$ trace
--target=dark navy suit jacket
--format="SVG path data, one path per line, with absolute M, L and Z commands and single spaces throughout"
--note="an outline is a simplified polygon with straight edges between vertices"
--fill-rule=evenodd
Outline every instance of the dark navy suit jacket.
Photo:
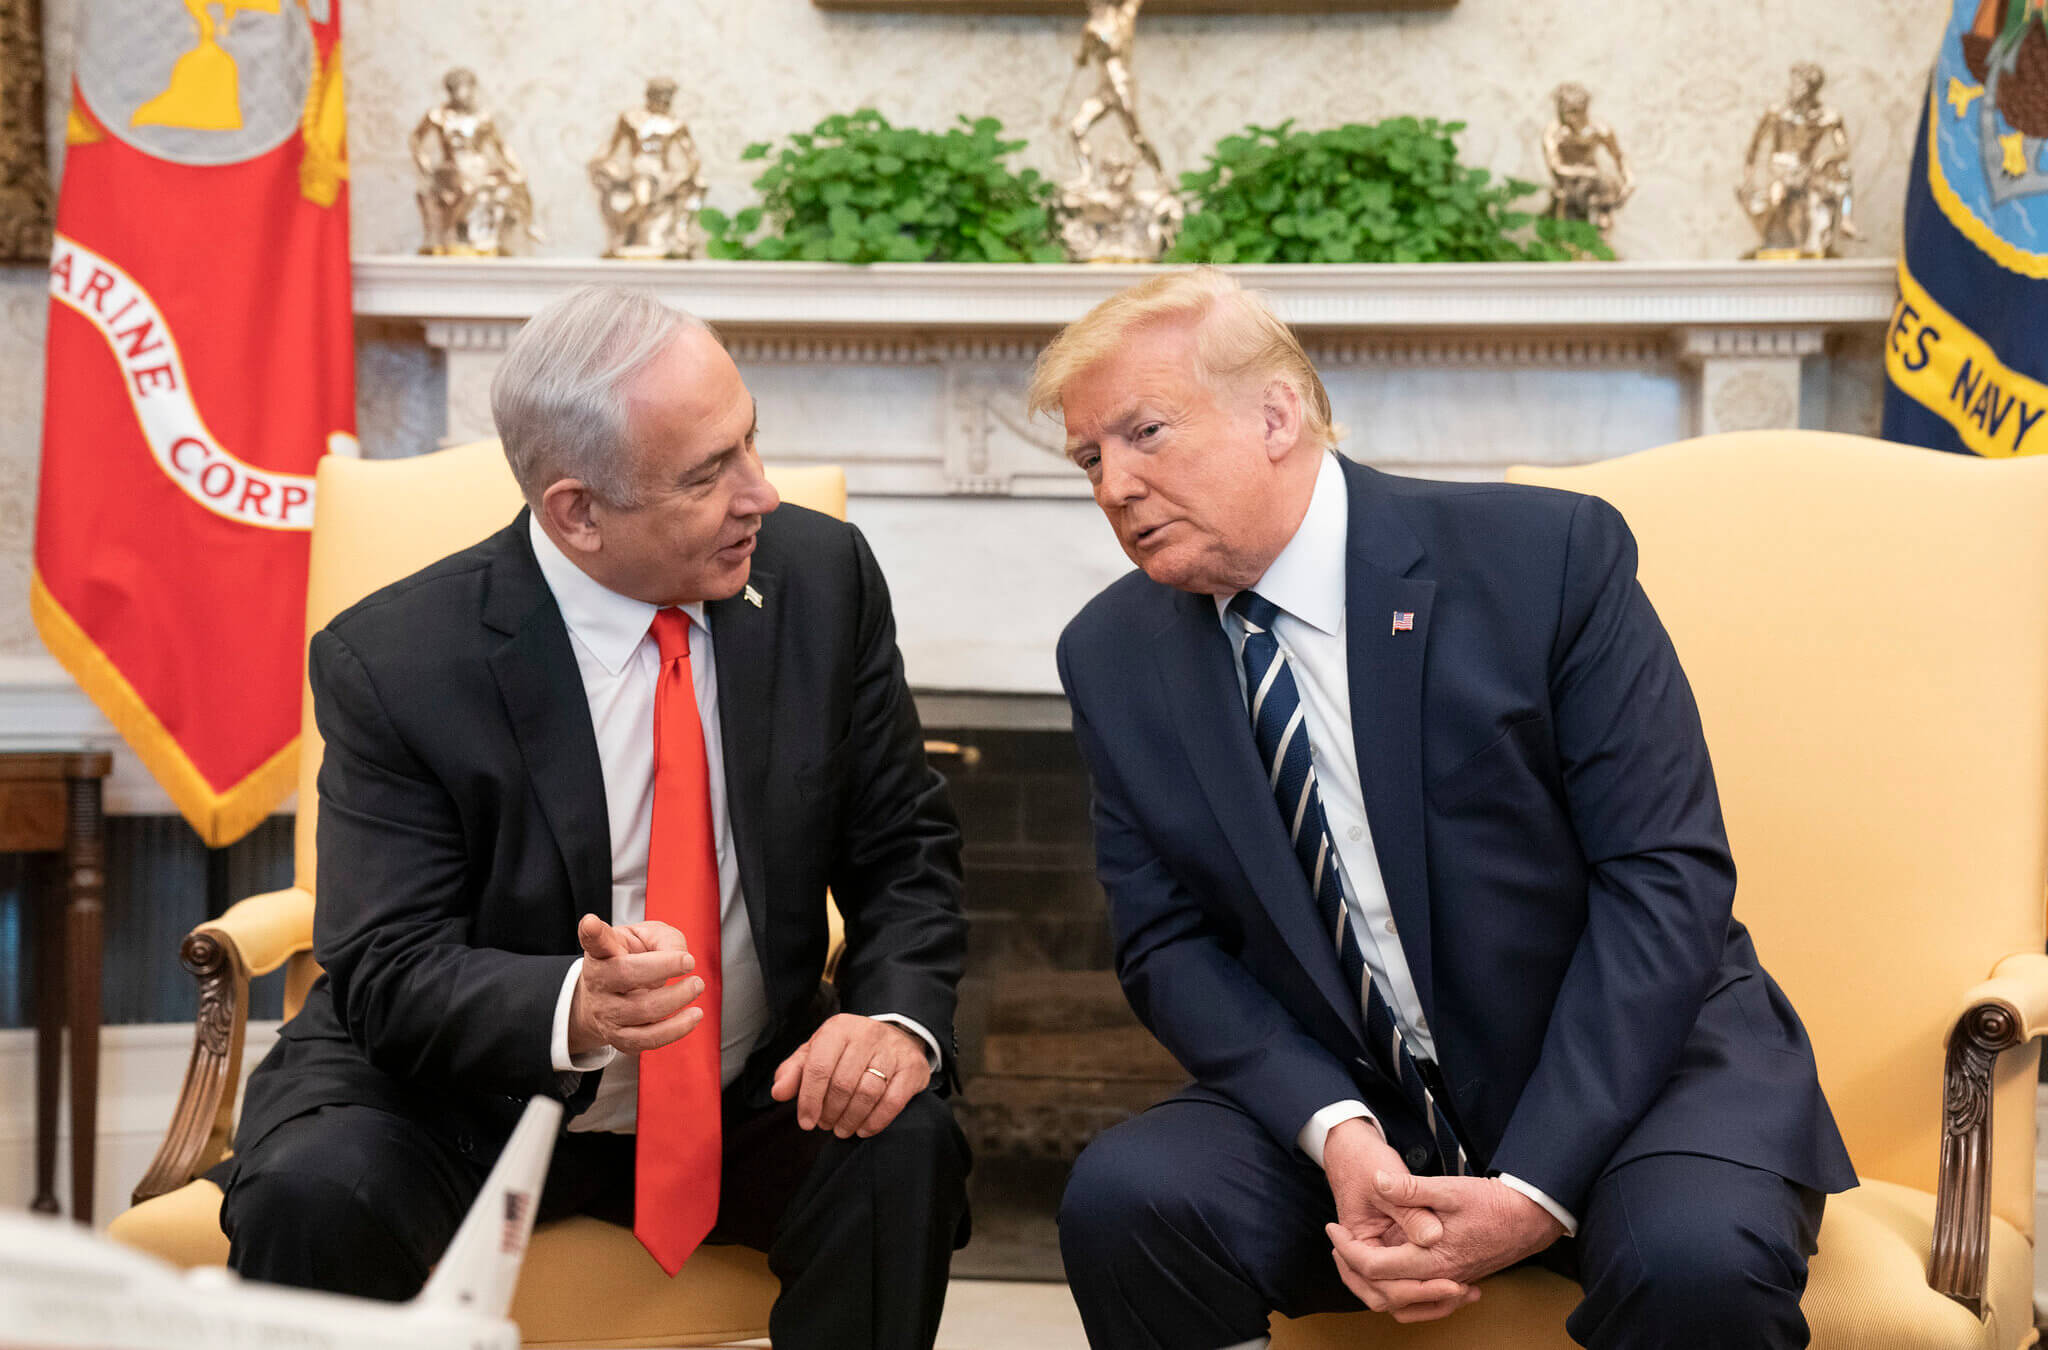
M 1669 638 L 1635 579 L 1636 546 L 1618 512 L 1598 499 L 1530 487 L 1434 483 L 1388 476 L 1348 462 L 1347 636 L 1353 733 L 1374 847 L 1455 1111 L 1479 1157 L 1579 1212 L 1596 1176 L 1636 1156 L 1674 1151 L 1730 1159 L 1826 1192 L 1856 1184 L 1800 1022 L 1730 913 L 1736 882 L 1699 715 Z M 1347 1097 L 1366 1100 L 1398 1149 L 1422 1141 L 1421 1125 L 1363 1047 L 1359 995 L 1347 987 L 1259 765 L 1227 638 L 1210 597 L 1177 592 L 1134 572 L 1106 589 L 1066 629 L 1059 665 L 1093 783 L 1100 878 L 1107 890 L 1120 979 L 1137 1014 L 1204 1089 L 1227 1096 L 1288 1148 L 1315 1111 Z M 1394 613 L 1413 614 L 1413 629 L 1395 632 Z

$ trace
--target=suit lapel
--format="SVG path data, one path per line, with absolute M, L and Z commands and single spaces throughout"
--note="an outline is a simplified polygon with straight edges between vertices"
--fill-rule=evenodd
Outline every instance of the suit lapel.
M 1161 704 L 1170 709 L 1199 784 L 1255 892 L 1302 967 L 1356 1036 L 1363 1037 L 1362 1012 L 1357 992 L 1346 989 L 1332 939 L 1323 930 L 1307 880 L 1290 847 L 1260 762 L 1234 668 L 1231 646 L 1209 597 L 1176 592 L 1171 597 L 1173 612 L 1157 646 Z
M 1421 753 L 1422 691 L 1435 581 L 1408 575 L 1425 557 L 1420 543 L 1377 485 L 1373 471 L 1345 462 L 1350 511 L 1347 544 L 1346 621 L 1351 718 L 1364 803 L 1381 874 L 1425 1017 L 1434 1013 L 1432 952 Z
M 568 874 L 575 913 L 567 918 L 572 932 L 578 914 L 595 913 L 609 920 L 611 871 L 609 827 L 602 771 L 582 681 L 564 621 L 532 553 L 526 512 L 522 511 L 492 566 L 483 608 L 483 623 L 503 638 L 488 657 L 534 790 Z
M 775 657 L 781 610 L 776 574 L 756 567 L 742 595 L 706 605 L 707 622 L 712 630 L 727 805 L 738 861 L 741 888 L 764 969 L 775 969 L 768 955 L 767 895 L 763 870 L 768 823 L 764 818 L 777 663 Z M 762 598 L 758 605 L 746 597 L 749 590 Z

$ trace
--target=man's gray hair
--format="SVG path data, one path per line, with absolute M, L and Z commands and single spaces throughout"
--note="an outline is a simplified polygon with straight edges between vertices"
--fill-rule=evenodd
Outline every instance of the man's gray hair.
M 682 333 L 692 328 L 711 331 L 701 320 L 665 305 L 648 292 L 609 285 L 590 285 L 541 308 L 514 337 L 491 383 L 491 409 L 508 463 L 527 501 L 536 508 L 548 486 L 566 477 L 582 481 L 601 502 L 623 509 L 637 504 L 640 485 L 635 482 L 625 386 Z

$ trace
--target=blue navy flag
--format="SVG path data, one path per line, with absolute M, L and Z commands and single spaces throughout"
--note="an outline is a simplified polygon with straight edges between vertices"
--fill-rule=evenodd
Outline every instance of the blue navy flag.
M 1887 339 L 1883 436 L 1889 440 L 1994 458 L 2048 452 L 2048 174 L 2043 152 L 2048 142 L 2048 0 L 1952 0 L 1953 11 L 1934 65 L 1908 187 L 1898 297 Z

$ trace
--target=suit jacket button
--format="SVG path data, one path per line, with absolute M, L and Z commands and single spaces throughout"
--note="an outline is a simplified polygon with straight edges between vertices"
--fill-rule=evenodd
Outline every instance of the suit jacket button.
M 1405 1154 L 1405 1160 L 1411 1172 L 1420 1173 L 1430 1160 L 1430 1151 L 1425 1147 L 1418 1145 L 1408 1149 Z

